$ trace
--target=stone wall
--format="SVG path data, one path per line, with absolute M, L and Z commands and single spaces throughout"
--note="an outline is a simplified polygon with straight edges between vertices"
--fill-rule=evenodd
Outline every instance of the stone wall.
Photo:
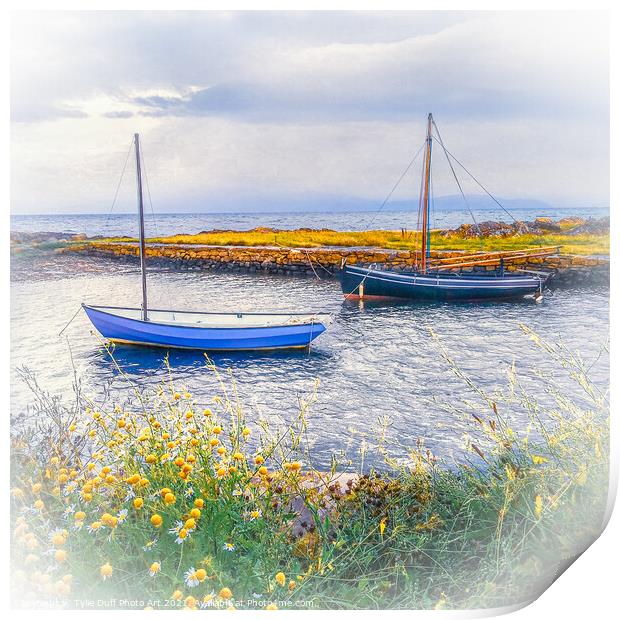
M 150 265 L 171 269 L 244 271 L 251 273 L 270 273 L 286 275 L 318 276 L 322 278 L 338 275 L 343 259 L 349 264 L 378 264 L 394 270 L 409 270 L 415 263 L 415 253 L 403 250 L 391 250 L 376 248 L 299 248 L 224 246 L 155 245 L 147 247 L 146 254 Z M 569 279 L 575 277 L 582 279 L 595 275 L 599 276 L 609 271 L 609 259 L 569 255 L 556 257 L 522 258 L 510 262 L 506 269 L 556 270 L 560 278 Z M 131 262 L 137 261 L 138 255 L 138 245 L 127 243 L 76 243 L 63 248 L 58 252 L 73 252 Z M 430 252 L 432 258 L 456 258 L 464 254 L 460 251 L 443 251 L 435 250 Z M 487 254 L 490 259 L 497 257 L 496 263 L 474 269 L 495 269 L 500 255 Z

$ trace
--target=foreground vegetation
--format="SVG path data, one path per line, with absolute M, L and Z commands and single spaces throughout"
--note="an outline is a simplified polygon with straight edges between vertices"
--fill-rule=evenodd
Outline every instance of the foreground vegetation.
M 301 229 L 290 231 L 274 231 L 267 229 L 257 229 L 249 231 L 238 231 L 208 232 L 192 235 L 183 234 L 164 237 L 149 238 L 147 243 L 179 244 L 226 246 L 265 246 L 300 247 L 374 247 L 390 249 L 418 249 L 420 244 L 417 231 L 396 231 L 376 230 L 356 232 L 341 232 L 329 230 L 317 230 Z M 598 254 L 609 255 L 609 234 L 596 235 L 592 234 L 572 235 L 561 233 L 544 235 L 526 234 L 505 237 L 499 236 L 490 236 L 483 238 L 461 238 L 454 236 L 445 236 L 439 231 L 433 231 L 431 235 L 431 246 L 438 250 L 459 250 L 478 251 L 517 250 L 527 248 L 560 245 L 562 253 L 583 255 Z M 120 238 L 98 239 L 95 243 L 136 240 L 137 239 Z
M 392 458 L 380 421 L 375 421 L 376 452 L 385 458 L 381 473 L 372 470 L 339 485 L 336 463 L 330 472 L 313 470 L 307 446 L 306 412 L 313 398 L 302 401 L 300 413 L 288 429 L 271 430 L 263 421 L 247 420 L 235 392 L 233 381 L 209 364 L 221 387 L 209 403 L 196 403 L 186 388 L 169 381 L 150 391 L 135 386 L 134 401 L 120 405 L 86 402 L 79 392 L 74 408 L 64 411 L 45 394 L 40 395 L 38 412 L 47 411 L 50 425 L 14 436 L 12 456 L 13 595 L 17 606 L 38 600 L 79 607 L 77 600 L 127 601 L 137 607 L 340 608 L 470 608 L 504 606 L 529 600 L 550 583 L 563 563 L 583 550 L 600 531 L 607 494 L 608 466 L 608 416 L 606 395 L 589 381 L 584 362 L 561 347 L 549 345 L 525 330 L 577 383 L 573 395 L 557 389 L 549 375 L 544 376 L 546 404 L 536 399 L 513 368 L 507 389 L 489 396 L 467 378 L 439 345 L 445 360 L 470 390 L 467 402 L 444 404 L 471 422 L 469 463 L 443 464 L 420 445 L 410 447 L 408 458 Z M 509 422 L 518 410 L 529 416 L 526 433 L 518 433 Z

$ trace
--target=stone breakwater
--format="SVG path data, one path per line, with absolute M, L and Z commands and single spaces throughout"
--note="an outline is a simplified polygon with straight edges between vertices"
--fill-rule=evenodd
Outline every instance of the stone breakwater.
M 194 270 L 221 270 L 225 271 L 320 277 L 325 278 L 338 276 L 344 259 L 349 264 L 368 265 L 373 264 L 394 270 L 410 270 L 415 263 L 415 253 L 407 250 L 392 250 L 377 248 L 346 248 L 342 247 L 296 248 L 234 246 L 195 246 L 166 244 L 148 246 L 146 252 L 149 265 L 167 269 Z M 558 282 L 579 282 L 609 278 L 609 262 L 607 258 L 562 255 L 555 257 L 526 257 L 514 260 L 505 266 L 509 270 L 524 269 L 554 271 Z M 134 243 L 74 243 L 56 251 L 64 253 L 75 252 L 91 256 L 129 262 L 138 262 L 138 246 Z M 445 259 L 463 257 L 464 251 L 431 250 L 431 258 Z M 474 269 L 495 269 L 494 264 Z M 488 258 L 499 258 L 499 254 L 487 253 Z

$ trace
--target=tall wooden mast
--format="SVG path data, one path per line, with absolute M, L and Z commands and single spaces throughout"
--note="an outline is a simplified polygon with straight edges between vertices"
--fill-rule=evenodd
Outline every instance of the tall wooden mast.
M 147 294 L 145 256 L 145 238 L 144 221 L 143 198 L 141 171 L 141 164 L 139 135 L 137 132 L 134 136 L 136 162 L 137 184 L 137 193 L 139 220 L 139 251 L 141 271 L 142 287 L 142 320 L 148 321 Z
M 425 160 L 423 173 L 424 177 L 423 202 L 422 231 L 422 237 L 421 270 L 424 274 L 427 269 L 428 260 L 430 257 L 430 219 L 429 215 L 430 207 L 430 187 L 431 165 L 432 139 L 432 114 L 429 112 L 428 119 Z

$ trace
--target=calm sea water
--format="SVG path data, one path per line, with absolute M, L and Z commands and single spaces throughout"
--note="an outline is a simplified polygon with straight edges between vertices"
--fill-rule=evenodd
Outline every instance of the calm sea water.
M 273 213 L 165 214 L 145 214 L 146 236 L 192 233 L 214 229 L 247 230 L 258 226 L 285 229 L 293 229 L 302 227 L 325 228 L 342 231 L 358 231 L 370 229 L 380 229 L 397 230 L 401 228 L 412 229 L 416 227 L 416 214 L 412 212 L 383 210 L 360 212 Z M 121 235 L 137 236 L 137 216 L 132 213 L 105 215 L 11 215 L 11 229 L 15 231 L 85 233 L 89 236 L 98 235 L 112 236 Z M 559 218 L 574 215 L 601 217 L 610 214 L 607 208 L 573 209 L 545 207 L 533 209 L 510 209 L 514 219 L 529 220 L 539 217 Z M 468 213 L 461 210 L 437 210 L 433 212 L 432 225 L 437 228 L 455 227 L 472 221 Z M 487 220 L 511 221 L 507 214 L 498 208 L 473 209 L 474 218 L 479 222 Z
M 401 457 L 420 437 L 436 454 L 450 459 L 463 457 L 463 436 L 472 430 L 452 409 L 463 399 L 476 400 L 466 384 L 451 373 L 428 329 L 432 328 L 467 374 L 480 386 L 491 391 L 506 385 L 507 372 L 514 360 L 535 395 L 546 398 L 538 371 L 550 375 L 557 367 L 523 335 L 518 323 L 523 322 L 551 341 L 562 341 L 585 358 L 597 383 L 605 387 L 608 380 L 608 357 L 601 351 L 608 334 L 608 289 L 562 289 L 541 303 L 445 304 L 362 304 L 343 301 L 337 281 L 277 276 L 151 270 L 149 274 L 150 300 L 153 307 L 231 311 L 280 309 L 327 310 L 333 314 L 333 323 L 308 352 L 213 354 L 217 367 L 231 370 L 250 421 L 261 416 L 281 427 L 296 417 L 300 399 L 312 394 L 316 379 L 320 380 L 316 400 L 308 415 L 312 457 L 318 465 L 328 466 L 331 453 L 341 451 L 359 464 L 362 437 L 377 438 L 380 417 L 389 419 L 388 434 Z M 42 387 L 71 401 L 71 358 L 87 392 L 100 400 L 108 388 L 116 402 L 123 402 L 130 391 L 93 334 L 87 318 L 80 312 L 61 338 L 57 336 L 82 301 L 113 305 L 139 304 L 140 278 L 136 268 L 105 261 L 47 253 L 25 254 L 13 258 L 11 307 L 12 405 L 14 412 L 24 410 L 30 398 L 15 369 L 25 365 L 36 373 Z M 214 375 L 206 369 L 201 353 L 172 351 L 169 358 L 175 377 L 205 404 L 218 392 Z M 163 350 L 117 347 L 116 358 L 129 378 L 151 386 L 166 376 Z M 194 231 L 202 228 L 262 225 L 296 226 L 295 216 L 275 220 L 226 216 L 228 223 L 198 222 L 192 215 L 181 228 Z M 518 409 L 503 412 L 519 426 L 525 423 Z M 573 384 L 561 372 L 557 375 L 569 395 L 576 392 Z M 91 233 L 82 217 L 73 223 L 73 230 Z M 381 461 L 376 451 L 370 450 L 365 459 L 365 465 Z M 40 226 L 48 230 L 55 217 Z

